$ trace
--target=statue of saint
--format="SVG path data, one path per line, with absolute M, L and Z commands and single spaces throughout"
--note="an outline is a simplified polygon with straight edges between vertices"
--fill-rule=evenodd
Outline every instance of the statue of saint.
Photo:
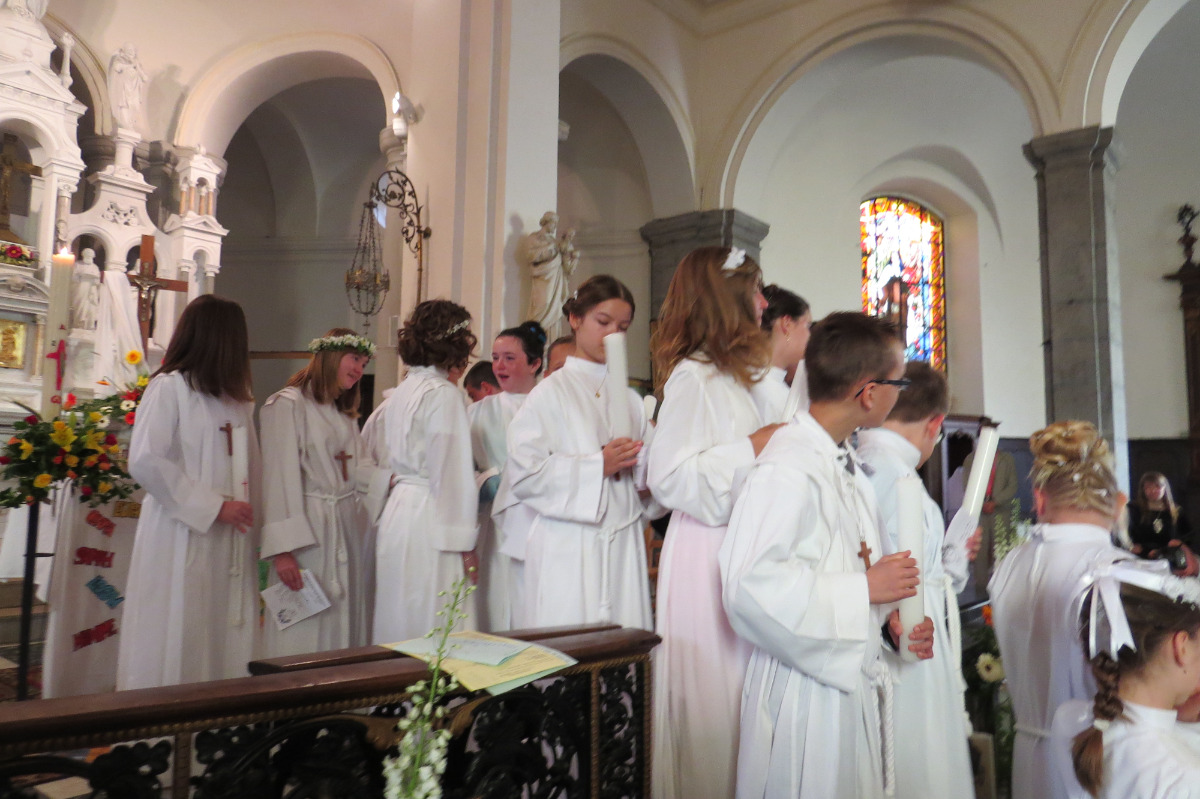
M 518 248 L 518 260 L 529 267 L 532 278 L 529 318 L 538 321 L 552 338 L 557 335 L 562 315 L 562 306 L 569 294 L 567 277 L 572 274 L 578 262 L 578 254 L 573 244 L 575 230 L 570 230 L 560 236 L 557 232 L 558 216 L 553 212 L 548 212 L 540 219 L 540 229 L 524 238 Z
M 6 7 L 11 9 L 19 15 L 39 20 L 43 17 L 47 10 L 48 0 L 0 0 L 0 6 Z
M 131 43 L 126 43 L 112 58 L 109 68 L 109 93 L 113 108 L 113 112 L 118 128 L 137 130 L 140 123 L 144 101 L 143 94 L 148 78 L 138 59 L 135 46 Z
M 94 250 L 86 247 L 81 254 L 81 260 L 76 264 L 73 277 L 71 302 L 72 312 L 71 329 L 94 330 L 97 324 L 99 304 L 100 270 L 94 262 Z

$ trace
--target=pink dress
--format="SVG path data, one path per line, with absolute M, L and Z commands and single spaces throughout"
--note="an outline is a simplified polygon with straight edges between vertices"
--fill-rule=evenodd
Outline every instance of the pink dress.
M 661 557 L 657 591 L 657 632 L 664 640 L 654 653 L 653 796 L 657 799 L 725 799 L 734 796 L 742 686 L 751 648 L 732 631 L 723 607 L 718 555 L 732 510 L 734 482 L 752 465 L 755 456 L 748 436 L 762 425 L 751 392 L 710 364 L 689 358 L 676 366 L 664 388 L 663 403 L 649 456 L 648 484 L 656 500 L 673 511 Z

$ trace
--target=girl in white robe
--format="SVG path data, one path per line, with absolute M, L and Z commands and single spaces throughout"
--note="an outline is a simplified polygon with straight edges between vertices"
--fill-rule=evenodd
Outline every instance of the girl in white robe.
M 1099 687 L 1093 701 L 1072 700 L 1059 707 L 1054 722 L 1055 755 L 1072 799 L 1194 799 L 1200 796 L 1200 700 L 1200 584 L 1195 579 L 1172 577 L 1162 563 L 1124 563 L 1095 572 L 1083 605 L 1081 638 Z
M 480 500 L 478 557 L 481 565 L 478 595 L 482 597 L 481 626 L 485 631 L 506 631 L 521 627 L 520 615 L 523 608 L 523 584 L 525 525 L 510 525 L 510 535 L 506 535 L 501 521 L 492 520 L 492 503 L 507 456 L 507 433 L 509 424 L 536 383 L 541 370 L 547 335 L 536 321 L 528 321 L 519 326 L 502 331 L 495 339 L 492 350 L 492 369 L 501 391 L 472 404 L 468 409 L 473 454 L 477 471 L 488 476 L 483 484 Z
M 387 463 L 380 464 L 394 473 L 394 486 L 379 521 L 376 545 L 376 584 L 373 639 L 375 643 L 397 642 L 424 635 L 436 625 L 446 598 L 437 596 L 475 566 L 478 494 L 475 485 L 468 418 L 460 390 L 447 379 L 451 369 L 464 367 L 477 341 L 470 329 L 470 314 L 461 306 L 447 300 L 429 300 L 418 305 L 399 333 L 399 354 L 410 369 L 384 405 L 382 423 Z M 474 596 L 470 596 L 463 607 L 468 618 L 460 623 L 462 630 L 477 627 Z
M 725 798 L 733 795 L 742 684 L 751 649 L 733 633 L 722 606 L 718 556 L 732 509 L 735 477 L 750 466 L 775 428 L 764 427 L 750 390 L 755 375 L 762 373 L 770 354 L 768 337 L 758 325 L 764 307 L 759 266 L 741 251 L 707 246 L 691 252 L 676 268 L 652 341 L 656 374 L 665 380 L 662 405 L 648 462 L 648 484 L 658 502 L 673 511 L 661 555 L 657 591 L 657 632 L 663 640 L 654 652 L 653 796 L 663 799 Z
M 267 658 L 367 645 L 370 641 L 374 562 L 371 527 L 386 498 L 390 473 L 377 469 L 358 431 L 359 380 L 375 348 L 373 342 L 345 328 L 337 328 L 309 344 L 313 357 L 308 365 L 289 380 L 288 386 L 268 399 L 260 412 L 264 458 L 264 516 L 260 557 L 273 561 L 269 583 L 283 582 L 293 590 L 303 589 L 302 569 L 309 571 L 331 603 L 331 607 L 281 630 L 270 617 L 264 621 L 264 648 Z
M 205 294 L 186 306 L 160 368 L 147 387 L 138 411 L 130 448 L 129 471 L 147 492 L 139 519 L 131 560 L 118 653 L 117 688 L 122 690 L 247 676 L 247 663 L 254 658 L 258 611 L 255 550 L 258 537 L 259 450 L 254 428 L 246 324 L 241 308 L 232 301 Z M 234 442 L 247 453 L 247 485 L 235 485 Z
M 610 276 L 598 275 L 586 281 L 563 307 L 576 338 L 576 356 L 569 357 L 562 368 L 533 389 L 508 428 L 508 457 L 495 503 L 496 511 L 508 514 L 517 504 L 534 513 L 526 544 L 524 624 L 535 627 L 611 622 L 628 627 L 650 629 L 652 622 L 642 529 L 647 512 L 633 475 L 647 426 L 641 401 L 629 387 L 608 384 L 603 337 L 627 329 L 635 308 L 628 288 Z M 608 412 L 610 391 L 626 401 L 634 438 L 614 437 Z
M 1082 578 L 1100 566 L 1134 556 L 1112 545 L 1110 532 L 1119 511 L 1118 492 L 1109 446 L 1090 422 L 1057 422 L 1032 435 L 1029 444 L 1035 460 L 1032 475 L 1037 516 L 1042 522 L 1033 530 L 1031 539 L 1013 550 L 998 566 L 989 584 L 995 629 L 1016 717 L 1012 795 L 1063 799 L 1066 789 L 1053 770 L 1049 737 L 1055 710 L 1066 700 L 1093 697 L 1096 687 L 1076 633 L 1083 590 Z
M 790 291 L 776 285 L 768 285 L 762 290 L 767 306 L 762 315 L 761 326 L 770 335 L 772 352 L 770 365 L 763 377 L 751 389 L 763 423 L 789 422 L 797 411 L 808 411 L 806 378 L 803 361 L 812 323 L 811 309 L 804 299 Z M 794 395 L 790 408 L 788 398 Z

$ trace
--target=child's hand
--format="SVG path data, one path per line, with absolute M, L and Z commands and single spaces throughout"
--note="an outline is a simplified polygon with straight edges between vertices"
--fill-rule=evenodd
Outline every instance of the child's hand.
M 274 568 L 281 581 L 292 591 L 300 591 L 303 587 L 303 580 L 297 560 L 291 552 L 286 552 L 275 555 L 272 560 Z
M 908 638 L 909 644 L 908 649 L 917 655 L 919 659 L 932 659 L 933 652 L 934 627 L 931 619 L 926 616 L 924 621 L 914 626 Z M 894 610 L 889 616 L 889 632 L 898 649 L 903 643 L 903 627 L 899 618 L 899 610 Z
M 222 506 L 217 516 L 217 521 L 223 523 L 232 525 L 237 532 L 246 533 L 253 524 L 253 507 L 248 503 L 237 501 L 228 500 L 223 502 Z
M 605 477 L 610 477 L 625 469 L 635 467 L 637 460 L 637 456 L 643 445 L 641 441 L 636 441 L 629 438 L 619 438 L 611 441 L 602 448 L 604 466 L 603 473 Z
M 981 548 L 982 542 L 982 527 L 977 527 L 975 531 L 967 540 L 965 547 L 967 557 L 969 562 L 974 562 Z
M 915 595 L 919 579 L 919 571 L 916 565 L 916 560 L 910 557 L 911 551 L 905 551 L 883 557 L 866 571 L 870 604 L 886 604 Z

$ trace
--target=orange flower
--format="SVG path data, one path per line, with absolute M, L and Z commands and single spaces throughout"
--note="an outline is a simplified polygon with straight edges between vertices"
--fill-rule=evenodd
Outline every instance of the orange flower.
M 63 408 L 68 410 L 75 406 L 77 399 L 74 394 L 68 393 L 64 402 L 63 403 Z
M 993 612 L 990 604 L 983 607 L 982 612 L 983 620 L 988 627 L 993 626 Z

